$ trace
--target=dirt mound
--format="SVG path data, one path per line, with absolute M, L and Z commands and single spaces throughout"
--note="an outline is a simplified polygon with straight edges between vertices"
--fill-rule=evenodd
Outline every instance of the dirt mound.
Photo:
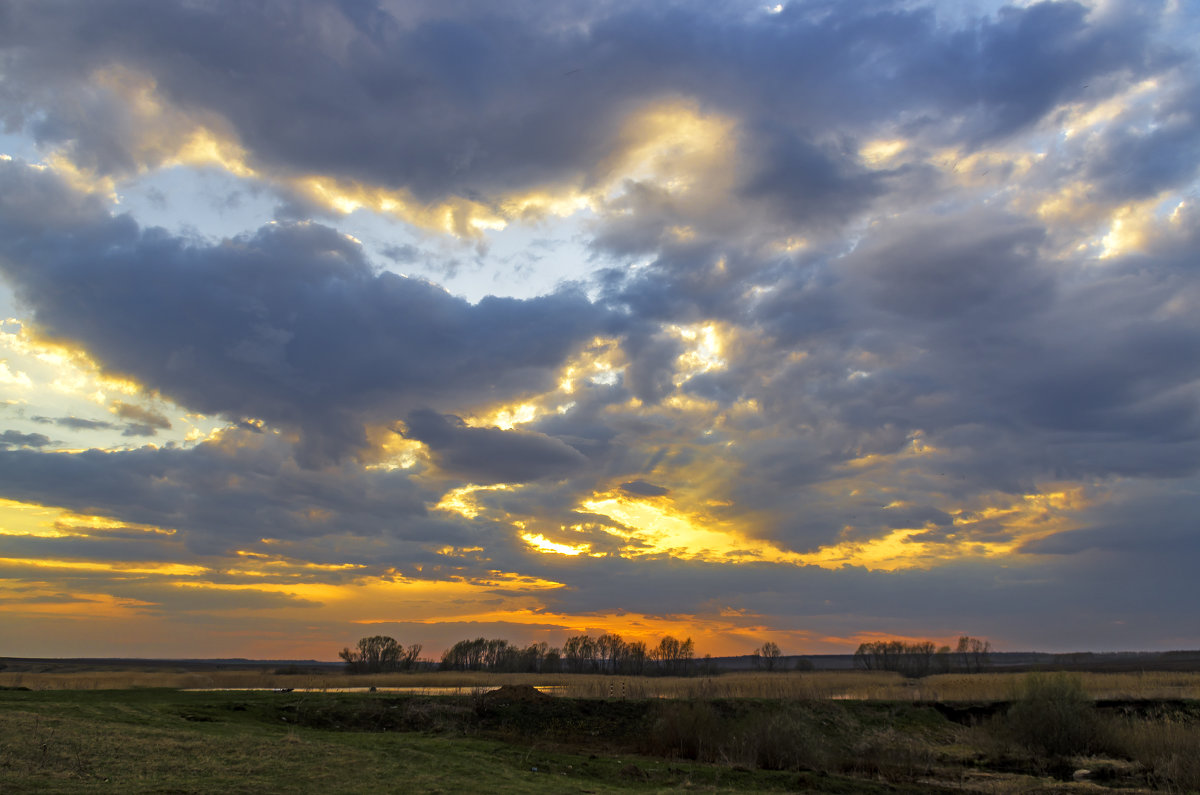
M 534 687 L 529 685 L 504 685 L 497 689 L 490 691 L 483 696 L 484 700 L 487 704 L 543 702 L 552 701 L 553 697 L 538 690 Z

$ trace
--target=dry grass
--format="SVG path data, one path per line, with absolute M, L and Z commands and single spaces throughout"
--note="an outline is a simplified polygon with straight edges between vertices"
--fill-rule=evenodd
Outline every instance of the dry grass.
M 1200 725 L 1167 717 L 1151 719 L 1138 719 L 1126 718 L 1109 727 L 1112 750 L 1127 758 L 1135 760 L 1147 771 L 1147 777 L 1156 788 L 1177 792 L 1200 792 Z
M 561 695 L 592 698 L 671 698 L 682 699 L 749 698 L 823 700 L 959 701 L 1011 701 L 1028 674 L 950 674 L 909 681 L 891 672 L 835 671 L 771 673 L 737 672 L 714 677 L 623 677 L 569 674 L 498 674 L 463 672 L 402 673 L 354 676 L 342 674 L 277 674 L 267 671 L 158 672 L 134 671 L 98 671 L 63 673 L 0 672 L 0 687 L 25 687 L 35 690 L 71 689 L 80 690 L 144 688 L 219 689 L 268 688 L 326 689 L 378 687 L 483 689 L 513 684 L 559 687 Z M 1093 699 L 1200 699 L 1200 673 L 1150 672 L 1144 673 L 1078 674 L 1084 692 Z
M 1137 700 L 1200 699 L 1200 672 L 1129 672 L 1125 673 L 1074 673 L 1088 697 L 1099 700 Z M 918 681 L 913 687 L 921 693 L 919 699 L 933 701 L 1012 700 L 1021 690 L 1025 681 L 1036 673 L 988 673 L 984 674 L 953 674 L 933 676 Z

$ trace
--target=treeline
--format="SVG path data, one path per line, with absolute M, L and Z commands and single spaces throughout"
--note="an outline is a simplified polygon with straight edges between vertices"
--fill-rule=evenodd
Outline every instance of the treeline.
M 443 653 L 440 663 L 420 660 L 421 644 L 406 646 L 387 636 L 360 638 L 355 649 L 345 648 L 338 654 L 351 673 L 377 673 L 439 667 L 443 670 L 512 673 L 591 673 L 633 676 L 652 675 L 710 675 L 719 672 L 709 654 L 697 661 L 692 639 L 679 640 L 669 635 L 650 648 L 644 641 L 626 641 L 617 633 L 604 633 L 596 637 L 585 634 L 567 638 L 561 649 L 540 641 L 522 647 L 501 639 L 478 638 L 459 641 Z M 962 635 L 954 648 L 928 641 L 910 643 L 898 640 L 861 643 L 854 655 L 855 668 L 897 672 L 912 678 L 951 671 L 979 672 L 990 664 L 990 642 Z M 760 671 L 786 670 L 779 645 L 768 641 L 751 654 L 753 666 Z M 811 670 L 812 662 L 801 658 L 795 670 Z
M 443 654 L 440 667 L 444 670 L 506 672 L 559 673 L 591 673 L 633 675 L 687 675 L 696 671 L 692 638 L 681 641 L 671 636 L 663 637 L 655 647 L 649 647 L 642 641 L 627 642 L 616 633 L 605 633 L 595 638 L 586 634 L 568 638 L 561 649 L 549 646 L 544 641 L 523 647 L 514 645 L 505 640 L 481 638 L 459 641 Z
M 955 648 L 945 645 L 939 647 L 931 641 L 907 643 L 899 640 L 862 643 L 854 654 L 855 666 L 865 670 L 878 670 L 898 672 L 907 677 L 917 678 L 936 673 L 948 673 L 954 671 L 975 673 L 983 670 L 990 662 L 990 642 L 968 636 L 960 636 Z
M 691 638 L 680 640 L 668 635 L 651 648 L 641 641 L 626 641 L 616 633 L 605 633 L 595 638 L 585 634 L 568 638 L 561 649 L 540 641 L 521 647 L 502 639 L 479 638 L 459 641 L 443 653 L 439 667 L 443 670 L 518 673 L 592 673 L 630 675 L 673 675 L 710 674 L 715 672 L 709 657 L 698 661 L 694 659 L 694 644 Z M 359 641 L 355 649 L 345 648 L 338 654 L 351 673 L 373 673 L 411 670 L 436 664 L 417 659 L 422 647 L 418 644 L 406 647 L 389 636 L 373 636 Z

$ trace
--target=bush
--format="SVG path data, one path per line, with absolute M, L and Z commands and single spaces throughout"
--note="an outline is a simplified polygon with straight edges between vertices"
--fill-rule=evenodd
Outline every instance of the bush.
M 771 770 L 820 770 L 827 766 L 829 756 L 826 739 L 815 725 L 803 715 L 791 715 L 780 712 L 748 715 L 737 727 L 732 729 L 722 747 L 722 754 L 726 760 L 752 767 Z
M 647 748 L 642 749 L 650 753 L 680 758 L 708 761 L 715 758 L 718 746 L 725 740 L 720 717 L 709 703 L 700 702 L 678 701 L 658 705 L 656 718 L 648 738 Z
M 1100 746 L 1101 725 L 1092 701 L 1084 690 L 1079 677 L 1061 673 L 1049 675 L 1032 674 L 1025 678 L 1019 689 L 1015 700 L 1002 722 L 1004 731 L 1008 738 L 1029 750 L 1045 756 L 1066 756 L 1086 753 Z
M 827 740 L 809 715 L 775 704 L 743 712 L 705 702 L 674 701 L 656 706 L 654 721 L 641 750 L 646 753 L 773 770 L 805 770 L 824 769 L 828 760 Z
M 840 771 L 861 776 L 876 777 L 892 782 L 916 782 L 920 777 L 932 775 L 935 761 L 935 754 L 928 744 L 918 738 L 892 728 L 886 730 L 869 733 L 856 742 L 843 757 L 840 764 Z
M 1200 791 L 1200 727 L 1196 721 L 1183 719 L 1179 716 L 1165 716 L 1157 718 L 1125 718 L 1116 723 L 1112 731 L 1111 751 L 1139 764 L 1144 771 L 1150 784 L 1156 788 L 1182 792 Z

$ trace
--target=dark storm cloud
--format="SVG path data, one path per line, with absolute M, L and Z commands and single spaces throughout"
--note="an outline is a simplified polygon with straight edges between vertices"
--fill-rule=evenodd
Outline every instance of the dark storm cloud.
M 519 483 L 548 478 L 560 479 L 587 465 L 587 458 L 570 445 L 552 437 L 527 431 L 468 427 L 457 417 L 438 414 L 429 410 L 419 410 L 408 414 L 405 435 L 422 442 L 431 450 L 440 468 L 476 483 Z
M 568 22 L 552 4 L 533 3 L 496 9 L 419 3 L 385 11 L 370 3 L 278 2 L 236 5 L 115 0 L 85 4 L 7 0 L 2 44 L 10 53 L 3 84 L 9 126 L 27 126 L 46 144 L 67 144 L 78 163 L 107 173 L 135 169 L 136 122 L 108 89 L 82 89 L 78 81 L 95 69 L 120 64 L 152 75 L 158 91 L 186 117 L 227 123 L 258 164 L 287 172 L 318 172 L 410 189 L 426 201 L 452 196 L 487 198 L 534 185 L 591 178 L 592 165 L 612 154 L 621 121 L 632 108 L 667 97 L 698 97 L 706 105 L 746 120 L 752 148 L 771 153 L 747 191 L 783 198 L 793 214 L 823 216 L 856 205 L 855 195 L 876 190 L 855 174 L 845 153 L 822 153 L 825 143 L 804 140 L 801 130 L 866 127 L 904 111 L 913 131 L 944 141 L 979 142 L 1020 131 L 1106 75 L 1143 73 L 1168 59 L 1152 47 L 1144 5 L 1100 16 L 1070 1 L 1007 9 L 958 29 L 943 23 L 932 10 L 891 4 L 790 4 L 779 14 L 739 13 L 698 5 L 615 4 L 581 11 Z
M 576 344 L 602 329 L 606 316 L 579 293 L 561 292 L 525 301 L 487 297 L 474 306 L 426 282 L 373 271 L 357 244 L 331 229 L 313 224 L 266 226 L 253 235 L 210 245 L 177 238 L 159 229 L 142 230 L 128 216 L 111 217 L 46 175 L 16 162 L 0 162 L 0 266 L 33 312 L 42 334 L 81 345 L 110 370 L 131 376 L 196 411 L 262 419 L 302 430 L 305 442 L 300 454 L 309 465 L 340 456 L 365 443 L 363 421 L 382 421 L 434 399 L 448 406 L 542 391 L 552 385 L 555 371 Z

